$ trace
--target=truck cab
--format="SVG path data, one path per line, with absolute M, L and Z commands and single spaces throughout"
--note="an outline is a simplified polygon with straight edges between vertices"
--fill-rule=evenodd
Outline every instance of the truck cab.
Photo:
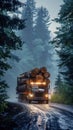
M 29 83 L 31 84 L 30 87 L 29 92 L 27 98 L 29 103 L 33 102 L 31 101 L 36 101 L 40 103 L 44 102 L 47 103 L 49 102 L 49 89 L 50 87 L 46 85 L 46 82 L 32 82 L 34 83 Z

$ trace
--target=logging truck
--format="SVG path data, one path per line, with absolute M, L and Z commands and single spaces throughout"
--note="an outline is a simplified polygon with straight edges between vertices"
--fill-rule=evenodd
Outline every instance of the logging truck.
M 46 67 L 41 67 L 43 68 L 35 68 L 32 70 L 28 72 L 26 72 L 22 74 L 20 74 L 17 78 L 17 86 L 16 91 L 18 95 L 18 99 L 22 101 L 26 101 L 25 100 L 29 102 L 30 104 L 32 101 L 36 101 L 42 103 L 42 102 L 45 103 L 43 102 L 48 103 L 49 101 L 49 94 L 50 82 L 49 77 L 50 79 L 50 73 L 48 72 L 47 71 Z

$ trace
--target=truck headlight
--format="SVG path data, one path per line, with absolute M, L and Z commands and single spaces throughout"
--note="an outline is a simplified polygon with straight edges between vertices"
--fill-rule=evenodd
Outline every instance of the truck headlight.
M 41 83 L 44 85 L 46 85 L 46 82 Z
M 45 97 L 48 98 L 49 97 L 48 94 L 45 94 Z
M 33 98 L 35 96 L 31 93 L 30 92 L 28 96 L 31 98 Z

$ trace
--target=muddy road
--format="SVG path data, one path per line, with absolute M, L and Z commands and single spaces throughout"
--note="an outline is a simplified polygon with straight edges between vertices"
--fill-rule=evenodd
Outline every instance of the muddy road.
M 47 104 L 25 104 L 25 105 L 28 109 L 28 111 L 26 112 L 22 111 L 24 112 L 18 114 L 14 119 L 15 122 L 17 123 L 18 127 L 16 130 L 73 130 L 73 114 L 66 111 L 65 111 L 51 107 Z M 21 105 L 25 106 L 24 105 L 23 102 Z

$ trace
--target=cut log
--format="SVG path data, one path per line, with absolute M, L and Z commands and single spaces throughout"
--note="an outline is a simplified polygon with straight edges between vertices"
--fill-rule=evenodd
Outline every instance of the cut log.
M 18 85 L 20 85 L 27 84 L 25 79 L 20 79 L 20 81 L 18 81 Z
M 49 83 L 50 85 L 50 80 L 48 79 L 46 79 L 47 86 Z
M 31 71 L 30 78 L 35 78 L 36 77 L 36 73 L 32 72 Z
M 47 78 L 51 77 L 50 76 L 50 74 L 51 73 L 48 72 L 44 73 L 44 77 Z
M 29 78 L 30 77 L 30 73 L 28 72 L 26 72 L 24 76 L 26 77 L 24 78 Z
M 16 88 L 18 93 L 21 92 L 25 92 L 25 90 L 27 90 L 28 87 L 28 89 L 32 86 L 39 85 L 37 86 L 41 85 L 39 86 L 44 85 L 45 87 L 50 85 L 50 80 L 48 78 L 50 77 L 50 73 L 48 72 L 47 71 L 46 67 L 41 67 L 43 68 L 38 69 L 40 68 L 36 68 L 28 72 L 26 72 L 22 74 L 20 74 L 20 75 L 17 79 L 17 88 Z
M 28 80 L 30 79 L 26 80 L 27 85 L 30 85 L 30 80 Z
M 31 71 L 33 72 L 37 75 L 39 72 L 39 68 L 36 68 Z
M 26 85 L 22 85 L 17 87 L 17 91 L 20 92 L 26 91 L 27 86 Z
M 36 82 L 43 82 L 44 78 L 42 75 L 36 75 Z
M 42 67 L 41 69 L 40 67 L 40 72 L 42 73 L 46 73 L 47 71 L 46 67 Z

